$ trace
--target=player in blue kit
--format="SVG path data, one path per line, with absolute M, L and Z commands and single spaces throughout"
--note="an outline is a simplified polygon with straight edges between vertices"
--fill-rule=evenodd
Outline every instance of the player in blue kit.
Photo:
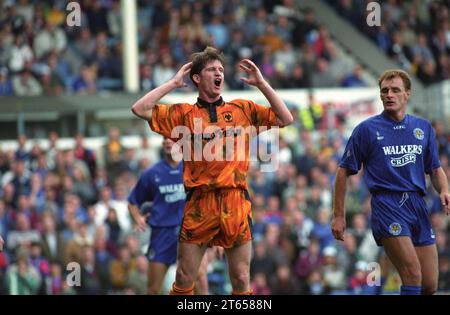
M 450 198 L 447 179 L 438 159 L 434 130 L 427 120 L 406 114 L 407 103 L 411 93 L 411 82 L 407 73 L 401 70 L 386 70 L 379 79 L 380 95 L 385 110 L 380 114 L 364 121 L 355 128 L 348 142 L 337 172 L 334 189 L 332 231 L 336 240 L 343 240 L 346 222 L 344 201 L 346 190 L 347 177 L 356 174 L 364 164 L 364 179 L 372 195 L 371 203 L 372 213 L 371 222 L 373 235 L 378 245 L 383 247 L 387 255 L 398 271 L 402 281 L 401 294 L 409 295 L 432 294 L 436 291 L 438 282 L 438 258 L 435 237 L 423 197 L 426 193 L 426 185 L 425 174 L 430 175 L 432 184 L 439 194 L 442 205 L 448 216 L 450 212 Z
M 129 206 L 129 211 L 134 220 L 136 229 L 143 232 L 148 224 L 151 228 L 151 238 L 147 254 L 149 260 L 148 289 L 148 294 L 159 294 L 169 266 L 176 262 L 178 236 L 186 197 L 184 189 L 183 176 L 183 164 L 172 157 L 171 151 L 174 142 L 166 137 L 163 141 L 164 158 L 153 166 L 143 172 L 128 198 Z M 200 267 L 198 288 L 200 294 L 207 294 L 206 261 Z

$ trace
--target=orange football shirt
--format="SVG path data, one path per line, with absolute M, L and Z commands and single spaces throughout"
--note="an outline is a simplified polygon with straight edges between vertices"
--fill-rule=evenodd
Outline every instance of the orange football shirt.
M 183 145 L 184 181 L 186 189 L 201 188 L 207 190 L 221 188 L 235 188 L 248 189 L 247 176 L 249 164 L 249 143 L 251 139 L 250 131 L 253 127 L 257 134 L 277 125 L 276 116 L 271 107 L 260 105 L 248 100 L 238 99 L 228 102 L 221 102 L 220 106 L 199 101 L 195 104 L 182 103 L 170 105 L 158 104 L 154 106 L 149 124 L 152 130 Z

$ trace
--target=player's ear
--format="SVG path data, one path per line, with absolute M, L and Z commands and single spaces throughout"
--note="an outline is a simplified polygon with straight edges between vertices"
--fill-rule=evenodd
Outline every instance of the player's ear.
M 192 78 L 195 83 L 198 84 L 200 83 L 200 75 L 198 74 L 194 74 Z
M 407 90 L 406 92 L 407 96 L 407 98 L 408 100 L 411 94 L 411 90 Z

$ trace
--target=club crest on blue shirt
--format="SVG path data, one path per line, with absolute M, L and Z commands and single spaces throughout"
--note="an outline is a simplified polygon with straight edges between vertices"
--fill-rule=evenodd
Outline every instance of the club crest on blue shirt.
M 424 138 L 424 134 L 423 130 L 419 128 L 415 128 L 413 132 L 414 136 L 419 140 L 423 140 Z
M 389 225 L 389 233 L 395 236 L 399 235 L 401 233 L 402 229 L 401 225 L 399 223 L 395 222 Z

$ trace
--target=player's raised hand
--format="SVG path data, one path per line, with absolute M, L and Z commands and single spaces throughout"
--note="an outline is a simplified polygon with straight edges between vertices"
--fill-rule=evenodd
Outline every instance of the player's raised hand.
M 0 235 L 0 252 L 4 250 L 3 249 L 4 241 L 2 237 Z
M 189 73 L 192 67 L 192 62 L 191 62 L 184 64 L 179 70 L 173 78 L 173 81 L 177 88 L 179 88 L 186 87 L 187 85 L 184 81 L 184 76 Z
M 259 69 L 251 60 L 247 59 L 243 59 L 239 64 L 240 69 L 241 69 L 247 73 L 248 77 L 241 77 L 240 79 L 244 82 L 250 85 L 257 86 L 258 86 L 264 82 L 264 78 L 261 73 Z
M 333 217 L 331 224 L 331 227 L 332 233 L 335 239 L 338 240 L 344 241 L 344 234 L 346 225 L 345 218 L 343 217 Z
M 440 194 L 440 197 L 443 210 L 445 211 L 447 215 L 450 215 L 450 194 L 445 192 L 444 192 Z

